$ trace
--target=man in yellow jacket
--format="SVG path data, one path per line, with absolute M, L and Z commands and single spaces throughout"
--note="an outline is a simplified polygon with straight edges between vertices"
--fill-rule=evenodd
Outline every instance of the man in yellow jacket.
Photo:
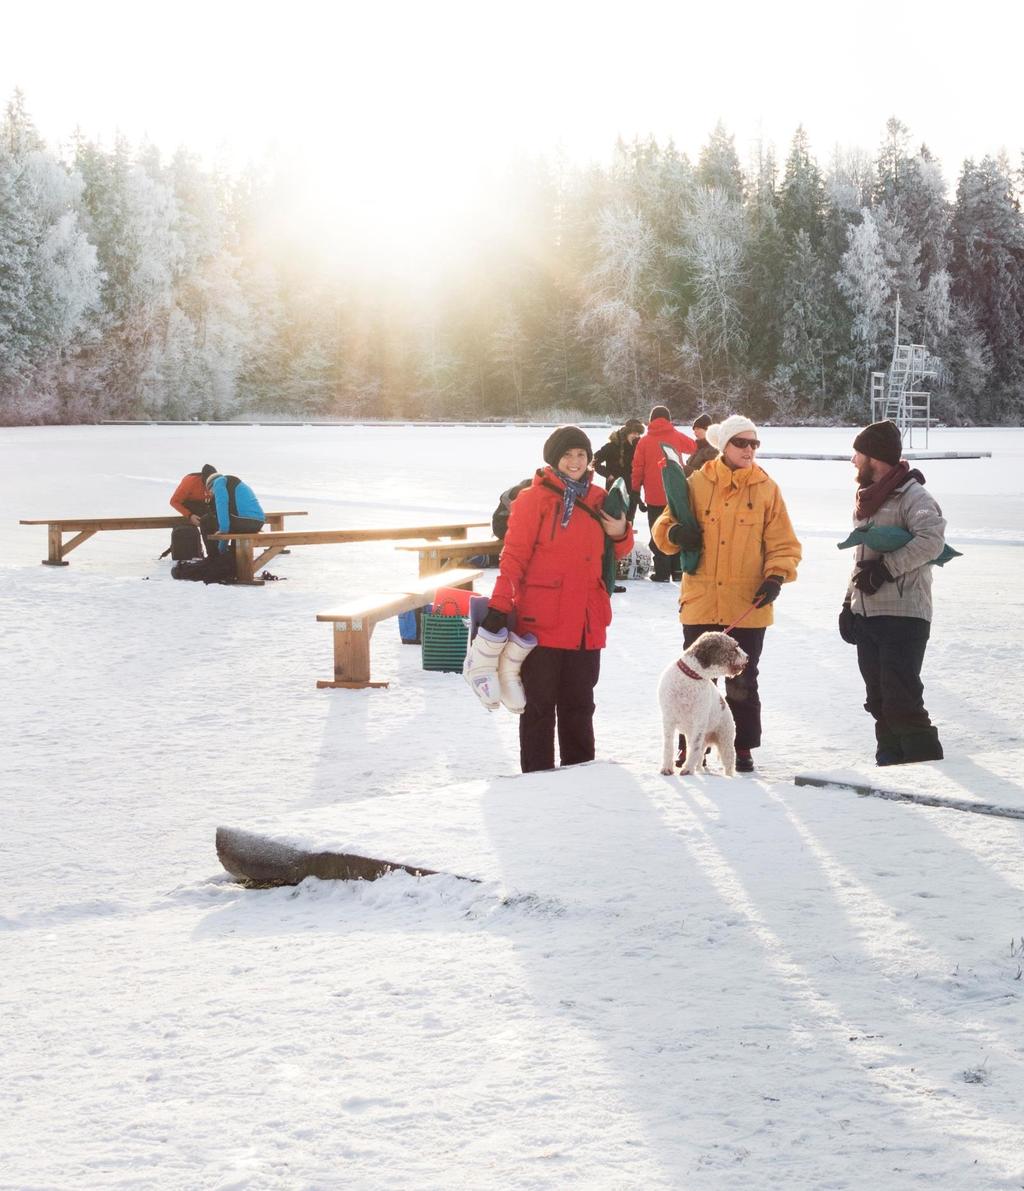
M 750 658 L 745 670 L 738 678 L 726 680 L 726 698 L 736 722 L 737 771 L 753 772 L 752 750 L 761 744 L 761 707 L 758 689 L 759 662 L 766 628 L 773 623 L 772 605 L 784 583 L 794 581 L 802 553 L 779 487 L 753 460 L 759 444 L 755 424 L 744 416 L 735 414 L 707 429 L 707 440 L 722 453 L 688 478 L 690 502 L 699 531 L 676 522 L 667 506 L 653 528 L 653 540 L 665 554 L 675 554 L 682 548 L 702 550 L 696 573 L 682 576 L 680 615 L 686 648 L 705 631 L 720 631 L 744 616 L 743 625 L 729 631 Z M 676 763 L 681 765 L 686 755 L 682 751 Z

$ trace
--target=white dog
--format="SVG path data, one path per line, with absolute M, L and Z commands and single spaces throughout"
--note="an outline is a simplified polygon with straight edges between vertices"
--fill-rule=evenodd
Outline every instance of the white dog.
M 680 776 L 689 774 L 702 765 L 706 746 L 715 743 L 725 774 L 731 777 L 735 772 L 735 723 L 730 708 L 711 680 L 718 677 L 736 677 L 745 667 L 749 658 L 733 638 L 721 632 L 705 632 L 685 651 L 680 659 L 670 664 L 662 674 L 658 687 L 664 734 L 661 773 L 668 775 L 674 773 L 673 756 L 677 732 L 682 733 L 686 743 L 686 757 Z

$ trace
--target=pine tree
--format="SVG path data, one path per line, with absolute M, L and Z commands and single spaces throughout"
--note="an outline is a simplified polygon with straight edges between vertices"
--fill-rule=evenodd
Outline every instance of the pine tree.
M 958 185 L 953 225 L 953 296 L 963 310 L 973 312 L 976 324 L 993 356 L 992 381 L 998 386 L 1018 385 L 1024 377 L 1024 341 L 1020 332 L 1024 321 L 1024 229 L 1006 158 L 985 157 L 979 166 L 966 161 Z

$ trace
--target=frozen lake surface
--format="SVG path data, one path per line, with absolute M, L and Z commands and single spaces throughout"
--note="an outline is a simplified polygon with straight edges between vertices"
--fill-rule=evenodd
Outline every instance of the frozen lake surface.
M 5 904 L 0 921 L 0 1035 L 4 1056 L 0 1188 L 301 1189 L 347 1187 L 598 1188 L 1019 1188 L 1024 1182 L 1019 1106 L 1024 1100 L 1024 881 L 1021 822 L 792 786 L 796 770 L 871 770 L 873 737 L 853 652 L 834 629 L 851 559 L 835 545 L 849 529 L 854 473 L 845 462 L 771 461 L 805 548 L 799 581 L 783 590 L 761 664 L 766 734 L 755 778 L 661 778 L 655 683 L 681 646 L 672 589 L 636 581 L 617 597 L 597 695 L 598 762 L 572 771 L 520 777 L 514 718 L 482 711 L 458 676 L 426 673 L 391 621 L 376 630 L 374 666 L 394 679 L 388 691 L 315 690 L 330 669 L 330 634 L 315 613 L 413 574 L 415 559 L 387 544 L 301 547 L 271 565 L 286 581 L 245 589 L 175 583 L 158 557 L 169 533 L 100 533 L 71 554 L 69 568 L 45 568 L 45 527 L 19 527 L 17 518 L 162 513 L 179 476 L 208 462 L 249 481 L 268 507 L 309 509 L 303 529 L 489 518 L 499 492 L 533 471 L 547 430 L 526 428 L 141 426 L 0 429 L 3 655 L 8 684 L 0 716 Z M 919 463 L 964 556 L 936 574 L 933 635 L 925 667 L 926 701 L 942 735 L 948 761 L 919 769 L 921 785 L 954 796 L 1024 803 L 1021 656 L 1024 616 L 1024 430 L 932 431 L 929 450 L 992 451 L 992 459 Z M 395 875 L 370 885 L 308 882 L 293 890 L 243 891 L 220 870 L 212 845 L 217 824 L 290 823 L 314 833 L 346 824 L 346 806 L 365 829 L 387 835 L 482 832 L 494 877 L 481 883 Z M 851 429 L 763 429 L 764 451 L 847 452 Z M 536 818 L 508 813 L 507 801 L 537 807 Z

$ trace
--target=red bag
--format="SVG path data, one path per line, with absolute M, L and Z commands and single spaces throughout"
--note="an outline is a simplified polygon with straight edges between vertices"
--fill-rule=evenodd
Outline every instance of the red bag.
M 469 617 L 470 601 L 474 592 L 465 589 L 448 587 L 439 587 L 436 591 L 432 612 L 465 617 Z

